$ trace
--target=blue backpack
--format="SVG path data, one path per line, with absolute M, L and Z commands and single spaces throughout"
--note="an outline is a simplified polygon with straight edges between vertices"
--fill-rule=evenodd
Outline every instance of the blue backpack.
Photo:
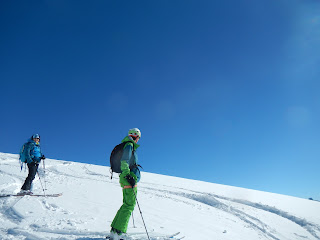
M 29 147 L 29 144 L 31 143 L 27 142 L 25 143 L 24 143 L 20 150 L 20 155 L 19 159 L 21 163 L 27 163 L 27 158 L 28 160 L 27 156 Z

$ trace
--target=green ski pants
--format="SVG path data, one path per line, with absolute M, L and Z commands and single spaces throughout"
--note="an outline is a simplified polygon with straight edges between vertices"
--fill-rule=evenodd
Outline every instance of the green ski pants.
M 111 225 L 111 227 L 125 233 L 127 232 L 127 228 L 132 212 L 134 209 L 136 203 L 136 199 L 134 194 L 133 191 L 137 194 L 137 187 L 133 187 L 135 188 L 123 188 L 123 203 L 119 210 L 118 211 Z

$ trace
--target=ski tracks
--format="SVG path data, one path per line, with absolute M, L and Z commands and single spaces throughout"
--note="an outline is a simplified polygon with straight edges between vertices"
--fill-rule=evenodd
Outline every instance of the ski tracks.
M 317 239 L 320 239 L 320 226 L 316 224 L 310 222 L 303 218 L 300 218 L 290 214 L 286 212 L 271 206 L 265 205 L 259 203 L 255 203 L 243 200 L 235 199 L 229 199 L 224 197 L 220 197 L 216 195 L 214 196 L 223 200 L 228 201 L 239 204 L 239 205 L 243 205 L 256 209 L 268 212 L 272 214 L 275 214 L 281 218 L 283 218 L 293 223 L 298 225 L 307 231 L 313 236 Z
M 234 199 L 209 193 L 194 192 L 186 193 L 187 189 L 180 192 L 173 190 L 162 190 L 149 187 L 143 187 L 145 194 L 150 190 L 155 194 L 164 197 L 170 198 L 175 201 L 179 201 L 185 204 L 192 204 L 197 205 L 194 203 L 202 204 L 223 211 L 236 217 L 262 235 L 269 239 L 277 240 L 288 239 L 292 240 L 286 236 L 284 236 L 275 228 L 274 223 L 268 221 L 267 217 L 262 220 L 256 216 L 256 211 L 263 211 L 267 214 L 273 214 L 277 215 L 280 222 L 284 223 L 288 221 L 292 224 L 296 224 L 298 225 L 316 239 L 320 239 L 320 226 L 301 218 L 297 217 L 279 209 L 270 206 L 239 199 Z M 308 235 L 295 233 L 289 233 L 296 237 L 296 239 L 310 239 Z M 177 196 L 182 198 L 177 198 Z
M 30 239 L 34 240 L 57 239 L 57 235 L 59 235 L 59 230 L 57 229 L 56 235 L 53 231 L 53 238 L 49 237 L 42 237 L 43 233 L 39 235 L 39 230 L 44 229 L 49 229 L 53 227 L 57 228 L 60 226 L 70 226 L 70 228 L 76 228 L 77 224 L 83 224 L 76 221 L 78 220 L 72 218 L 73 213 L 62 208 L 55 204 L 55 200 L 43 197 L 25 196 L 20 196 L 4 198 L 1 198 L 0 203 L 0 235 L 2 240 L 21 240 Z M 7 173 L 6 171 L 1 171 L 0 173 L 6 184 L 11 186 L 15 186 L 15 189 L 11 189 L 11 192 L 17 191 L 16 183 L 20 181 L 19 188 L 22 182 L 15 175 Z

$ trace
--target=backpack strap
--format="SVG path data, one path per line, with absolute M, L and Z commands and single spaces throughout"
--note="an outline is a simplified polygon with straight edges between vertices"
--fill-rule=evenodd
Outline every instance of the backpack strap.
M 143 169 L 143 167 L 139 164 L 135 164 L 131 166 L 130 169 L 131 170 L 135 168 L 139 169 L 139 168 Z
M 111 168 L 111 166 L 109 170 L 111 174 L 111 181 L 113 177 L 113 172 Z
M 27 163 L 25 162 L 18 161 L 20 162 L 21 171 L 22 173 L 23 167 L 26 173 L 26 167 Z
M 133 154 L 135 152 L 134 145 L 131 141 L 125 141 L 127 142 L 123 142 L 125 143 L 124 147 L 124 149 L 127 144 L 128 143 L 132 143 L 132 148 L 133 146 L 132 153 Z

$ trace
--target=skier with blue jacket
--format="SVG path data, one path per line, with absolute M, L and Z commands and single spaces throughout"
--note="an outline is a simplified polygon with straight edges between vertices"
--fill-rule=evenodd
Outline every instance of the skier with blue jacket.
M 22 150 L 23 154 L 24 160 L 27 164 L 29 172 L 27 177 L 21 189 L 20 194 L 32 194 L 31 189 L 32 183 L 38 170 L 38 168 L 39 164 L 42 159 L 45 159 L 44 155 L 41 153 L 40 142 L 40 135 L 38 134 L 34 134 L 23 147 L 24 149 Z M 21 154 L 20 157 L 21 159 Z
M 140 171 L 138 168 L 138 156 L 136 151 L 139 146 L 137 143 L 141 137 L 141 133 L 138 128 L 134 128 L 129 130 L 128 135 L 121 141 L 126 143 L 123 148 L 123 154 L 121 160 L 121 173 L 119 179 L 120 184 L 122 188 L 123 194 L 123 203 L 116 215 L 111 225 L 111 230 L 109 239 L 114 240 L 124 240 L 129 220 L 136 203 L 137 185 L 140 179 Z

